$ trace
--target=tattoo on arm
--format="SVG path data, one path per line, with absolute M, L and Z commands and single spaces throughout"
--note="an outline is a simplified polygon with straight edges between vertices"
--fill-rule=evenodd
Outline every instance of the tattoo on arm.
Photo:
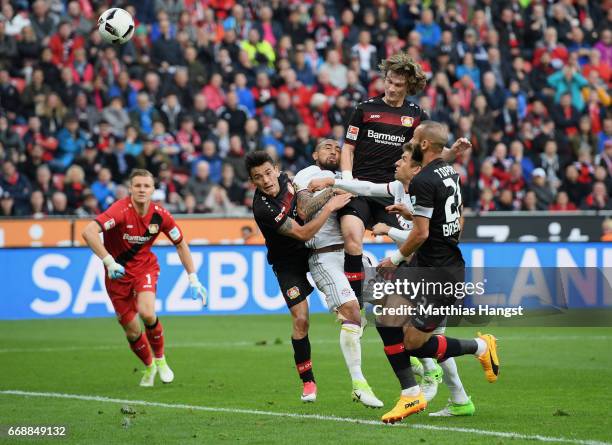
M 328 188 L 315 197 L 314 198 L 313 193 L 306 190 L 299 192 L 297 199 L 297 205 L 301 212 L 305 217 L 305 222 L 311 220 L 315 215 L 329 200 L 333 195 L 333 188 Z
M 287 236 L 291 233 L 292 229 L 293 220 L 291 218 L 287 218 L 283 224 L 276 230 L 279 234 Z

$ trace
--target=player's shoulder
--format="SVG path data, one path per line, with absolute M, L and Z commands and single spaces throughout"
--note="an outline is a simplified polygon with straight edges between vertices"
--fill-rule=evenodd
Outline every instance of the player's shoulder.
M 154 212 L 156 212 L 162 215 L 163 216 L 167 216 L 172 217 L 172 215 L 170 211 L 166 209 L 163 205 L 157 204 L 153 204 L 154 208 L 153 207 Z
M 294 183 L 299 183 L 303 181 L 305 179 L 314 177 L 322 171 L 319 167 L 315 165 L 311 165 L 299 171 L 295 176 L 293 180 Z
M 383 95 L 380 95 L 376 96 L 370 97 L 363 101 L 359 102 L 356 106 L 356 108 L 361 109 L 368 107 L 384 104 L 384 102 L 382 99 Z
M 388 189 L 391 195 L 395 197 L 401 197 L 406 194 L 405 193 L 404 185 L 398 180 L 397 180 L 390 182 L 388 185 Z
M 411 116 L 419 117 L 423 120 L 427 120 L 429 118 L 426 112 L 422 109 L 420 105 L 407 99 L 406 99 L 403 104 L 401 108 L 403 112 L 408 114 Z
M 114 202 L 108 209 L 108 211 L 121 212 L 123 212 L 127 211 L 132 208 L 132 204 L 130 196 L 123 198 Z
M 256 190 L 253 201 L 253 214 L 256 219 L 264 219 L 276 213 L 274 208 L 275 204 L 272 199 L 271 199 L 262 193 Z

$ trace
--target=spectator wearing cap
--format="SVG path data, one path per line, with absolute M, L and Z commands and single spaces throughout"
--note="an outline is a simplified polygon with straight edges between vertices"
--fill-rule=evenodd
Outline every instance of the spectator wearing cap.
M 185 195 L 192 195 L 195 199 L 197 211 L 205 211 L 205 201 L 212 188 L 213 184 L 210 180 L 209 175 L 209 166 L 207 162 L 203 160 L 197 162 L 194 175 L 190 178 L 185 186 L 184 191 Z
M 12 208 L 13 214 L 20 216 L 21 215 L 27 215 L 29 208 L 29 197 L 32 188 L 29 181 L 25 175 L 19 172 L 13 162 L 9 160 L 5 160 L 2 165 L 2 176 L 0 179 L 0 188 L 4 193 L 8 193 L 13 202 Z
M 532 183 L 529 189 L 534 192 L 536 196 L 537 202 L 537 210 L 547 210 L 553 201 L 553 194 L 551 190 L 550 186 L 547 181 L 547 177 L 546 172 L 543 168 L 536 168 L 532 173 Z

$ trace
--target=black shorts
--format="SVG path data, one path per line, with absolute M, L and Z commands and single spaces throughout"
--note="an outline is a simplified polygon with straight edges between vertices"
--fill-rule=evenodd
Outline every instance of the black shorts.
M 386 213 L 385 207 L 394 204 L 394 200 L 392 197 L 386 198 L 376 198 L 360 196 L 352 199 L 346 206 L 336 212 L 339 218 L 345 215 L 354 215 L 361 219 L 365 228 L 370 229 L 377 223 L 384 223 L 394 228 L 403 229 L 399 222 L 398 215 Z
M 307 274 L 309 271 L 307 257 L 302 261 L 292 261 L 280 264 L 273 264 L 272 268 L 275 274 L 287 306 L 289 308 L 305 300 L 311 294 L 314 289 L 307 279 Z
M 465 267 L 462 265 L 457 267 L 423 268 L 416 268 L 417 273 L 414 279 L 417 282 L 422 280 L 431 284 L 432 292 L 424 292 L 417 296 L 412 301 L 412 305 L 417 309 L 410 317 L 410 324 L 420 331 L 428 333 L 433 331 L 437 328 L 446 324 L 447 314 L 443 311 L 455 305 L 458 301 L 453 292 L 439 292 L 439 290 L 452 288 L 458 283 L 463 283 L 465 279 Z M 417 259 L 413 259 L 406 267 L 413 267 Z

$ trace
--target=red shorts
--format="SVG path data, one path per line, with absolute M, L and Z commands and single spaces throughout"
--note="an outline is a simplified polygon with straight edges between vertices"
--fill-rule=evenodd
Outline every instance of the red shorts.
M 116 280 L 111 280 L 106 276 L 105 281 L 105 285 L 120 324 L 125 325 L 132 321 L 138 313 L 137 296 L 140 292 L 150 291 L 156 293 L 157 282 L 159 275 L 159 270 L 158 269 L 133 277 L 126 277 Z

